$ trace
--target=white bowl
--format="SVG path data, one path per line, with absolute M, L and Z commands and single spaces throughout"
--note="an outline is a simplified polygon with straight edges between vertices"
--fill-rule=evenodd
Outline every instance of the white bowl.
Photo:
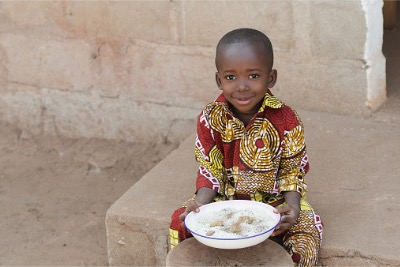
M 185 219 L 185 226 L 199 242 L 211 247 L 223 249 L 236 249 L 248 247 L 256 245 L 266 240 L 272 233 L 280 221 L 281 215 L 273 212 L 274 208 L 270 205 L 261 202 L 246 200 L 232 200 L 228 201 L 213 202 L 200 207 L 200 212 L 190 212 Z M 236 210 L 248 210 L 261 211 L 273 219 L 273 223 L 271 227 L 259 233 L 249 236 L 233 238 L 224 238 L 208 236 L 207 235 L 196 232 L 196 220 L 211 212 L 214 213 L 226 208 L 232 208 Z

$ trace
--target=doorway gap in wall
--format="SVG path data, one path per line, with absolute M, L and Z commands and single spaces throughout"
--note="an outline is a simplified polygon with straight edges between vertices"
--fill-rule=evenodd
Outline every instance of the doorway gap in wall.
M 384 4 L 390 10 L 384 11 L 384 27 L 383 48 L 382 48 L 384 56 L 386 57 L 386 70 L 387 90 L 387 94 L 388 98 L 395 97 L 400 97 L 400 30 L 400 4 L 397 3 L 397 1 L 385 1 Z
M 400 48 L 400 1 L 385 0 L 383 11 L 384 23 L 383 27 L 384 27 L 382 51 L 386 59 L 386 75 L 387 99 L 380 109 L 373 113 L 374 118 L 380 121 L 400 124 Z

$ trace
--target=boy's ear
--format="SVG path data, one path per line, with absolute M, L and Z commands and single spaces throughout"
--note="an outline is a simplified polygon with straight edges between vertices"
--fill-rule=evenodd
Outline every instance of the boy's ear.
M 220 76 L 218 72 L 216 72 L 215 75 L 216 83 L 219 89 L 220 87 L 220 90 L 222 86 Z
M 275 69 L 273 69 L 270 73 L 269 75 L 267 87 L 270 88 L 271 88 L 276 84 L 277 78 L 277 70 Z

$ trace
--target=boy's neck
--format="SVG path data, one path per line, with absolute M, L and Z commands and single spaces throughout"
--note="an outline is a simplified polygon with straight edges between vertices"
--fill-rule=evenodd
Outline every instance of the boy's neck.
M 252 119 L 254 115 L 250 114 L 236 114 L 234 113 L 237 118 L 241 121 L 242 121 L 245 127 L 249 124 Z
M 230 108 L 232 112 L 235 116 L 237 118 L 241 121 L 242 121 L 245 127 L 248 125 L 254 116 L 256 114 L 257 114 L 261 106 L 263 101 L 260 101 L 260 102 L 252 111 L 248 113 L 244 113 L 240 112 L 232 105 L 230 105 Z

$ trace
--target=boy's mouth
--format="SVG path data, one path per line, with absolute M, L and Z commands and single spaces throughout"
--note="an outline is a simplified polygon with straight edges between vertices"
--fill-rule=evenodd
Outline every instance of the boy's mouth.
M 249 103 L 251 98 L 250 96 L 245 96 L 247 97 L 237 97 L 236 99 L 238 103 L 239 104 L 243 104 L 241 105 L 247 104 Z

